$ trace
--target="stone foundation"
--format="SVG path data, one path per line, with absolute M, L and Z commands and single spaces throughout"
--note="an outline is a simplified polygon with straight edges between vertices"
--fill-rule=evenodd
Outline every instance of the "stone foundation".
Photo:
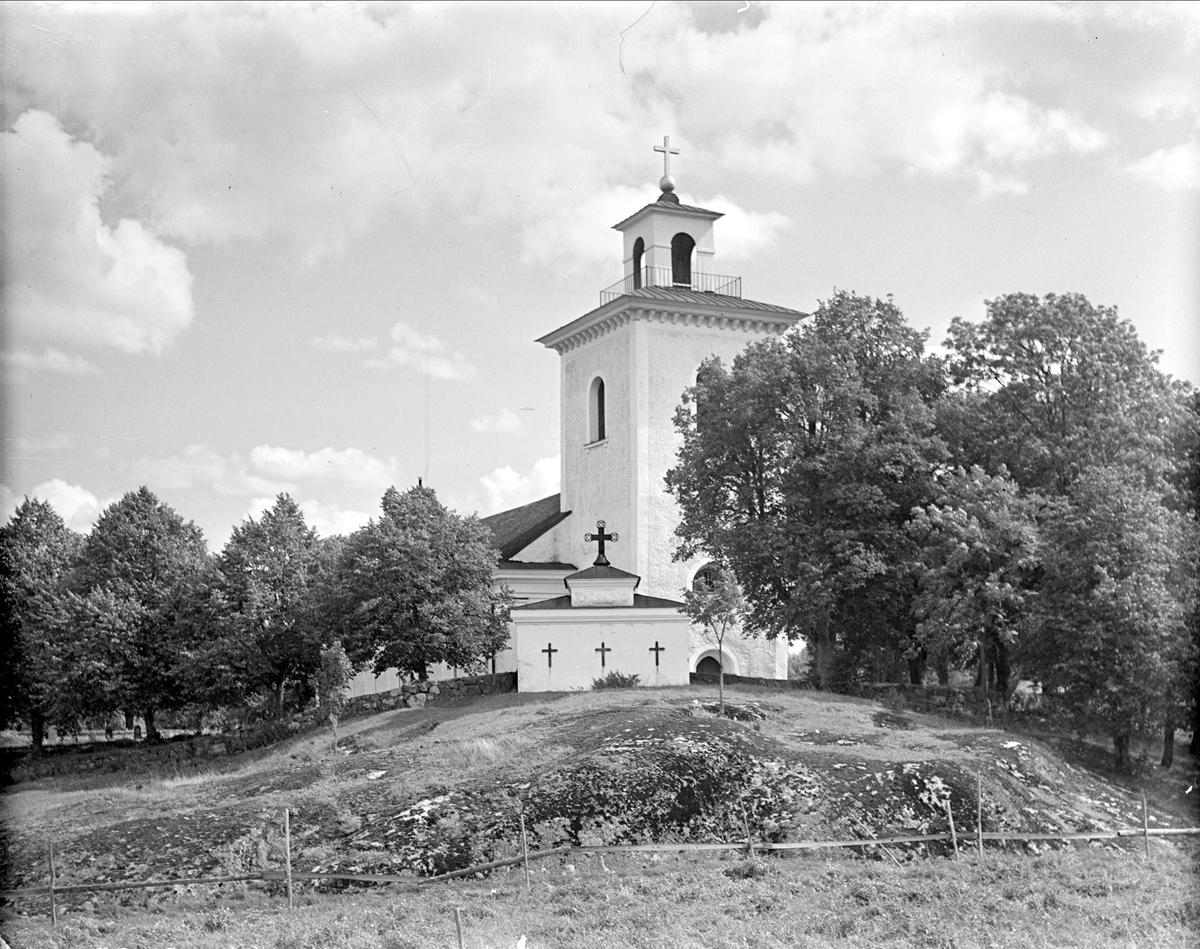
M 984 718 L 1002 718 L 1009 714 L 1003 696 L 993 690 L 986 693 L 981 689 L 934 685 L 915 685 L 899 683 L 871 683 L 858 686 L 854 689 L 853 694 L 890 705 L 900 705 L 916 711 Z

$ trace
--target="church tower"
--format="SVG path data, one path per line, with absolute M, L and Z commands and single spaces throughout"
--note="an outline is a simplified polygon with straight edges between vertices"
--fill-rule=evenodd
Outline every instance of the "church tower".
M 685 389 L 694 384 L 701 361 L 715 354 L 728 363 L 749 343 L 784 333 L 805 315 L 793 309 L 742 299 L 740 278 L 715 273 L 714 227 L 721 213 L 680 203 L 668 162 L 676 151 L 663 139 L 664 170 L 658 198 L 613 226 L 623 234 L 623 279 L 600 293 L 599 307 L 537 340 L 560 355 L 561 413 L 561 512 L 571 511 L 570 524 L 589 525 L 603 519 L 621 538 L 608 552 L 614 566 L 640 576 L 642 593 L 677 600 L 705 560 L 682 564 L 673 560 L 679 511 L 665 488 L 664 475 L 674 464 L 681 441 L 672 421 Z M 569 548 L 556 553 L 575 563 L 589 562 L 582 528 L 564 535 Z

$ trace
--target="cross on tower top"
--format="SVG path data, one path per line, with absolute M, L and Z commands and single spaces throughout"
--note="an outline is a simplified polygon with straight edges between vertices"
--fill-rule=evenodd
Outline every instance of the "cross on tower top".
M 664 174 L 660 182 L 660 187 L 662 191 L 669 193 L 674 191 L 675 187 L 675 181 L 670 172 L 670 156 L 680 154 L 679 148 L 671 148 L 670 143 L 669 136 L 664 136 L 662 147 L 657 145 L 652 149 L 663 154 L 664 166 Z
M 597 520 L 597 534 L 586 533 L 584 538 L 585 542 L 589 543 L 594 541 L 598 542 L 598 555 L 594 563 L 595 566 L 606 566 L 610 564 L 605 555 L 605 542 L 610 541 L 617 542 L 618 536 L 615 532 L 610 534 L 605 533 L 606 524 L 604 520 Z

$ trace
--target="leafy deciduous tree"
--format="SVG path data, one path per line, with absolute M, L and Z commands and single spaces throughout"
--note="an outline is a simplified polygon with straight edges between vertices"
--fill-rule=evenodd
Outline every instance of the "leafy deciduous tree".
M 342 637 L 353 659 L 372 663 L 377 674 L 391 667 L 424 680 L 430 665 L 440 662 L 471 669 L 507 643 L 510 596 L 506 590 L 492 590 L 492 578 L 498 555 L 490 544 L 490 535 L 475 517 L 461 517 L 443 508 L 432 489 L 418 486 L 401 493 L 390 487 L 382 499 L 382 516 L 347 539 L 339 572 Z
M 5 726 L 24 719 L 30 722 L 34 752 L 41 752 L 46 724 L 67 724 L 72 717 L 69 695 L 64 689 L 71 643 L 69 582 L 72 565 L 82 545 L 82 538 L 67 528 L 61 518 L 47 502 L 26 498 L 0 532 L 0 621 L 3 625 L 3 685 L 0 689 L 0 716 Z
M 713 574 L 698 577 L 692 589 L 684 590 L 684 611 L 693 622 L 712 634 L 721 658 L 718 675 L 720 715 L 724 715 L 724 654 L 723 645 L 726 634 L 732 629 L 741 625 L 747 611 L 747 605 L 735 578 L 728 570 L 718 567 Z
M 748 628 L 770 635 L 805 636 L 811 643 L 819 685 L 832 685 L 836 646 L 855 663 L 875 652 L 900 656 L 900 643 L 912 625 L 908 604 L 915 591 L 905 566 L 913 556 L 913 542 L 903 528 L 910 510 L 933 498 L 933 472 L 945 453 L 933 430 L 932 405 L 942 388 L 940 363 L 924 355 L 924 336 L 906 326 L 902 313 L 891 303 L 839 292 L 801 327 L 784 338 L 750 346 L 727 368 L 716 359 L 705 362 L 675 418 L 685 443 L 665 482 L 681 508 L 679 557 L 709 550 L 733 570 L 751 606 Z
M 202 596 L 210 559 L 201 531 L 194 523 L 185 521 L 144 486 L 106 508 L 86 540 L 79 561 L 78 579 L 80 595 L 95 602 L 105 599 L 121 604 L 113 608 L 123 621 L 112 625 L 101 612 L 93 613 L 98 622 L 88 633 L 94 643 L 107 639 L 108 661 L 103 665 L 104 682 L 94 684 L 125 710 L 140 710 L 145 720 L 148 738 L 156 736 L 155 710 L 179 708 L 188 702 L 182 658 L 197 645 L 193 639 L 201 633 L 195 624 L 183 621 L 188 605 Z

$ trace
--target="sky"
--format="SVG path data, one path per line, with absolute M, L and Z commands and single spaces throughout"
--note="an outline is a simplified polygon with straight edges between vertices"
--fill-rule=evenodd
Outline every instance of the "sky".
M 1 6 L 4 91 L 4 444 L 0 520 L 27 496 L 49 500 L 72 528 L 86 532 L 106 505 L 144 484 L 221 548 L 234 527 L 287 491 L 321 535 L 350 532 L 377 514 L 383 490 L 425 482 L 456 512 L 490 514 L 558 490 L 559 357 L 534 340 L 599 305 L 599 291 L 622 277 L 621 237 L 611 226 L 657 197 L 663 136 L 681 151 L 671 164 L 683 202 L 717 210 L 715 271 L 742 277 L 745 297 L 809 311 L 840 289 L 893 300 L 936 348 L 953 316 L 981 320 L 986 301 L 1007 293 L 1081 293 L 1127 317 L 1170 375 L 1200 384 L 1200 4 L 772 4 L 740 3 L 6 3 Z

